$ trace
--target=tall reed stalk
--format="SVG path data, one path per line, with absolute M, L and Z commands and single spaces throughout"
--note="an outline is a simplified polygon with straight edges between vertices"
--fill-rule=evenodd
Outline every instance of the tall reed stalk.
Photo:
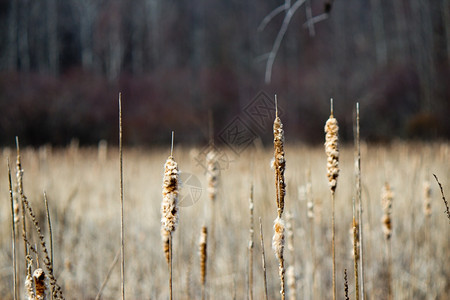
M 123 170 L 123 141 L 122 118 L 122 110 L 121 93 L 119 93 L 119 152 L 119 157 L 120 179 L 120 209 L 121 231 L 120 239 L 121 241 L 121 292 L 122 300 L 126 299 L 125 298 L 125 262 L 124 251 L 125 247 L 124 234 L 124 193 Z
M 166 260 L 168 264 L 169 274 L 169 289 L 170 299 L 173 300 L 172 281 L 172 235 L 175 230 L 178 223 L 178 198 L 179 190 L 178 192 L 179 175 L 178 166 L 173 157 L 173 151 L 174 133 L 172 130 L 172 138 L 170 155 L 167 160 L 164 167 L 163 189 L 162 192 L 163 199 L 161 205 L 161 233 Z
M 336 120 L 333 115 L 333 98 L 330 102 L 331 106 L 331 113 L 329 118 L 326 123 L 325 128 L 325 150 L 327 157 L 327 175 L 329 183 L 331 194 L 332 218 L 332 286 L 333 300 L 337 299 L 336 298 L 336 270 L 335 247 L 335 192 L 337 184 L 337 180 L 339 173 L 339 160 L 338 137 L 338 124 Z
M 392 227 L 392 204 L 394 196 L 389 184 L 385 183 L 382 190 L 382 196 L 381 196 L 383 211 L 384 213 L 382 218 L 383 230 L 385 236 L 386 242 L 386 252 L 388 272 L 387 280 L 388 290 L 388 298 L 389 300 L 393 299 L 392 280 L 393 279 L 392 274 L 392 251 L 391 247 Z
M 15 229 L 14 202 L 13 191 L 12 182 L 11 169 L 9 159 L 8 157 L 7 165 L 8 169 L 9 189 L 10 200 L 11 208 L 11 223 L 12 245 L 12 249 L 13 271 L 13 286 L 14 300 L 17 300 L 19 296 L 18 295 L 17 275 L 16 254 L 16 233 Z
M 274 142 L 274 152 L 273 167 L 275 170 L 275 180 L 277 207 L 277 217 L 274 222 L 274 233 L 272 241 L 272 246 L 279 263 L 279 271 L 281 290 L 280 288 L 281 299 L 285 300 L 285 271 L 284 256 L 285 230 L 285 225 L 282 216 L 284 208 L 284 200 L 286 191 L 286 187 L 284 175 L 286 163 L 284 155 L 284 134 L 283 125 L 278 115 L 277 100 L 275 95 L 276 117 L 273 124 Z

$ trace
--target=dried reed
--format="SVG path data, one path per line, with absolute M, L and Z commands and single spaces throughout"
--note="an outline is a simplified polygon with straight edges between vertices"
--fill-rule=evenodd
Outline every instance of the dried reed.
M 382 218 L 383 230 L 386 240 L 386 252 L 388 268 L 387 284 L 388 286 L 388 298 L 389 300 L 393 299 L 392 280 L 392 258 L 391 243 L 390 243 L 392 235 L 392 203 L 394 195 L 391 189 L 389 184 L 386 182 L 382 189 L 382 196 L 381 194 L 383 211 L 384 213 Z
M 125 298 L 125 259 L 124 254 L 125 256 L 124 223 L 124 191 L 123 168 L 123 141 L 122 118 L 122 108 L 121 93 L 119 93 L 118 106 L 119 104 L 119 165 L 120 171 L 119 169 L 120 175 L 120 203 L 121 207 L 120 211 L 121 223 L 121 233 L 120 237 L 121 243 L 121 290 L 122 300 L 126 299 Z
M 250 188 L 249 207 L 250 222 L 249 227 L 249 236 L 248 253 L 249 257 L 248 266 L 248 299 L 251 300 L 253 299 L 253 259 L 254 237 L 254 214 L 253 187 L 253 183 L 252 183 Z
M 177 164 L 173 158 L 173 147 L 174 133 L 172 132 L 171 152 L 165 164 L 164 169 L 165 169 L 164 173 L 162 194 L 163 198 L 161 205 L 161 232 L 164 249 L 164 251 L 168 265 L 169 273 L 169 285 L 170 299 L 173 299 L 172 288 L 172 235 L 175 230 L 178 223 L 178 185 L 179 181 L 178 177 L 179 173 Z
M 263 231 L 262 226 L 261 217 L 259 217 L 260 233 L 261 250 L 262 260 L 263 275 L 264 283 L 264 299 L 267 300 L 268 300 L 267 285 L 266 267 L 265 256 L 265 251 L 263 235 Z
M 11 223 L 12 245 L 12 249 L 13 271 L 13 284 L 14 300 L 16 300 L 20 297 L 18 295 L 17 274 L 16 253 L 16 238 L 15 223 L 14 200 L 12 182 L 11 169 L 9 159 L 9 157 L 7 161 L 8 172 L 9 186 L 9 190 L 11 209 Z
M 277 202 L 277 217 L 274 222 L 274 234 L 272 242 L 272 246 L 279 261 L 279 271 L 281 290 L 280 289 L 281 299 L 285 300 L 285 280 L 284 276 L 285 272 L 283 250 L 284 252 L 284 245 L 285 233 L 284 235 L 285 226 L 282 217 L 284 209 L 284 200 L 286 191 L 286 187 L 284 175 L 286 163 L 284 149 L 284 134 L 283 125 L 278 115 L 277 98 L 275 94 L 275 99 L 276 115 L 273 126 L 274 142 L 274 152 L 273 167 L 275 171 L 276 198 Z
M 200 268 L 201 274 L 202 297 L 202 300 L 206 300 L 206 290 L 207 268 L 207 228 L 206 226 L 202 226 L 202 228 L 199 243 Z
M 358 223 L 356 219 L 355 199 L 353 197 L 353 203 L 352 207 L 353 215 L 352 228 L 353 252 L 354 264 L 355 286 L 355 300 L 359 300 L 359 276 L 358 272 L 359 250 L 359 246 Z
M 450 213 L 449 206 L 448 202 L 445 197 L 442 185 L 441 184 L 438 179 L 438 178 L 434 173 L 433 175 L 434 177 L 439 186 L 441 193 L 444 204 L 446 209 L 445 212 L 447 216 L 448 220 L 449 218 L 449 224 L 450 222 Z
M 358 212 L 357 216 L 359 239 L 359 257 L 361 268 L 361 288 L 362 300 L 365 300 L 364 277 L 364 268 L 363 229 L 363 217 L 361 183 L 361 161 L 360 138 L 360 118 L 359 101 L 356 104 L 356 125 L 355 144 L 356 148 L 355 155 L 355 163 L 356 185 L 356 194 L 358 205 Z
M 336 299 L 336 271 L 335 248 L 335 192 L 337 184 L 337 180 L 339 173 L 339 160 L 338 137 L 338 124 L 336 120 L 333 115 L 333 99 L 331 99 L 331 113 L 329 118 L 326 122 L 325 129 L 326 136 L 325 137 L 325 150 L 327 157 L 327 175 L 331 192 L 332 212 L 332 266 L 333 272 L 332 277 L 333 299 L 334 300 Z

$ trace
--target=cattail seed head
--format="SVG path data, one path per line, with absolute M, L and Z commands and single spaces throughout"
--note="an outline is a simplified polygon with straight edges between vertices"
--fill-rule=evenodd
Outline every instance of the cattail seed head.
M 177 164 L 171 155 L 167 160 L 165 164 L 165 169 L 163 183 L 163 190 L 162 192 L 163 198 L 161 206 L 161 212 L 162 216 L 161 220 L 162 228 L 166 231 L 171 234 L 176 228 L 178 221 L 178 181 L 178 169 Z
M 383 231 L 385 235 L 386 239 L 388 239 L 389 240 L 392 234 L 392 221 L 391 217 L 392 213 L 392 203 L 394 195 L 388 183 L 385 183 L 382 190 L 382 205 L 384 214 L 382 218 L 383 227 Z
M 431 186 L 429 181 L 425 181 L 424 184 L 423 189 L 424 187 L 424 197 L 423 210 L 424 214 L 426 217 L 430 217 L 431 215 Z
M 325 150 L 327 157 L 327 175 L 332 194 L 334 194 L 336 189 L 337 184 L 337 180 L 339 173 L 339 160 L 338 137 L 338 129 L 339 129 L 337 121 L 331 114 L 326 123 L 325 128 L 325 134 L 326 132 L 325 141 Z
M 202 285 L 204 285 L 206 281 L 206 276 L 207 256 L 207 227 L 203 225 L 202 230 L 200 237 L 199 244 L 200 265 L 201 271 L 201 281 Z
M 283 255 L 285 240 L 285 225 L 283 220 L 279 217 L 277 217 L 274 222 L 274 233 L 272 241 L 272 247 L 274 251 L 276 256 L 279 260 L 283 259 Z
M 278 212 L 278 216 L 281 217 L 284 209 L 284 201 L 286 190 L 286 186 L 284 176 L 285 169 L 286 165 L 284 149 L 284 134 L 283 125 L 279 117 L 277 116 L 274 121 L 273 127 L 274 139 L 274 151 L 273 168 L 275 169 L 276 177 L 277 202 Z
M 33 278 L 35 286 L 35 299 L 38 300 L 45 300 L 47 296 L 47 291 L 49 290 L 47 277 L 44 272 L 40 267 L 33 272 Z

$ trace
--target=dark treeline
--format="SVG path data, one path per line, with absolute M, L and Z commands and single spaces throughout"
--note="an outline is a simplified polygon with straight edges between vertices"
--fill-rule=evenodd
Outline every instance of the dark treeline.
M 255 102 L 263 91 L 271 97 L 277 93 L 288 140 L 310 142 L 323 141 L 323 124 L 328 117 L 330 96 L 335 99 L 335 112 L 341 127 L 341 138 L 351 141 L 352 137 L 352 121 L 355 102 L 360 101 L 362 134 L 366 140 L 387 141 L 393 138 L 448 138 L 450 134 L 449 112 L 450 82 L 450 0 L 372 0 L 368 1 L 348 0 L 303 0 L 292 18 L 274 62 L 271 83 L 265 83 L 266 62 L 286 13 L 281 12 L 262 30 L 257 30 L 265 16 L 284 3 L 280 0 L 189 0 L 64 0 L 0 0 L 0 112 L 1 144 L 13 144 L 15 135 L 19 135 L 24 144 L 38 145 L 44 143 L 66 145 L 75 136 L 83 144 L 97 143 L 102 138 L 114 143 L 117 139 L 117 101 L 119 90 L 123 94 L 125 140 L 129 145 L 167 143 L 171 130 L 177 131 L 177 142 L 204 143 L 208 140 L 208 114 L 212 112 L 215 135 L 220 136 L 237 117 L 264 141 L 272 139 L 270 131 L 257 130 L 244 109 Z M 309 27 L 305 25 L 311 15 L 322 20 Z M 295 0 L 285 2 L 295 6 Z

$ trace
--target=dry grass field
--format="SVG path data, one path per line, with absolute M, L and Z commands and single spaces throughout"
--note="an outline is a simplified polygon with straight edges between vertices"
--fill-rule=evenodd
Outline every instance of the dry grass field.
M 388 284 L 392 284 L 393 299 L 450 299 L 450 225 L 439 188 L 432 174 L 437 174 L 446 195 L 450 196 L 450 145 L 446 143 L 395 143 L 385 146 L 361 145 L 365 287 L 366 299 L 387 299 Z M 188 183 L 197 177 L 199 190 L 189 190 L 192 186 L 186 183 L 180 192 L 186 201 L 179 209 L 179 224 L 173 235 L 173 299 L 201 299 L 199 244 L 202 225 L 208 226 L 208 250 L 206 293 L 207 299 L 247 299 L 248 292 L 249 230 L 250 223 L 249 200 L 251 182 L 254 186 L 253 299 L 264 299 L 259 223 L 261 216 L 265 247 L 268 299 L 279 299 L 280 283 L 277 260 L 271 246 L 276 207 L 274 171 L 270 167 L 274 148 L 251 147 L 239 155 L 223 149 L 216 204 L 212 206 L 208 194 L 205 168 L 198 162 L 202 149 L 188 148 L 175 145 L 174 157 L 182 174 L 193 174 Z M 66 299 L 95 299 L 120 248 L 120 181 L 118 149 L 110 147 L 105 154 L 95 148 L 29 149 L 24 144 L 21 150 L 24 194 L 28 197 L 48 243 L 48 232 L 43 193 L 47 194 L 53 231 L 54 273 Z M 293 246 L 287 241 L 285 252 L 285 265 L 294 267 L 296 299 L 332 299 L 331 225 L 330 194 L 326 174 L 326 158 L 323 146 L 309 147 L 289 144 L 285 145 L 286 159 L 286 185 L 285 216 L 291 215 Z M 168 271 L 160 235 L 163 167 L 170 151 L 168 144 L 167 148 L 151 149 L 125 148 L 124 153 L 125 288 L 127 299 L 169 299 Z M 347 269 L 349 299 L 355 298 L 351 230 L 352 218 L 352 199 L 355 195 L 354 146 L 348 145 L 340 148 L 340 174 L 336 192 L 336 282 L 338 299 L 344 299 L 344 269 Z M 13 271 L 11 227 L 11 209 L 9 197 L 7 162 L 9 156 L 15 183 L 15 149 L 3 149 L 1 156 L 3 165 L 0 180 L 0 299 L 13 299 Z M 393 193 L 392 214 L 391 267 L 386 255 L 387 243 L 383 232 L 381 194 L 386 181 L 391 186 Z M 25 266 L 24 249 L 19 221 L 16 241 L 20 298 L 25 299 Z M 120 261 L 115 264 L 102 294 L 102 299 L 120 299 Z M 423 209 L 425 198 L 424 186 L 428 181 L 431 188 L 431 215 L 427 217 Z M 28 218 L 29 243 L 39 245 L 38 237 Z M 314 217 L 308 218 L 307 199 L 314 200 Z M 293 293 L 291 281 L 286 288 L 287 297 Z M 312 184 L 308 190 L 308 169 Z M 36 257 L 32 254 L 33 261 L 36 268 Z

